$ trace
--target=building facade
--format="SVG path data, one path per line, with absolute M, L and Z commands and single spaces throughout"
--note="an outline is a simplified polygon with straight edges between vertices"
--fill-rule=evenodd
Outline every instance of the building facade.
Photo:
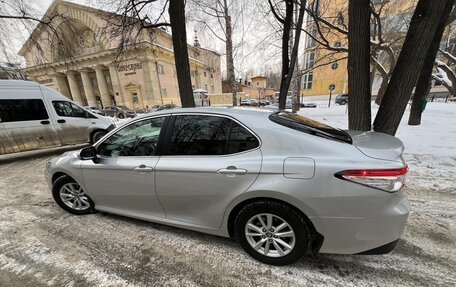
M 236 88 L 237 92 L 242 94 L 241 99 L 272 99 L 275 95 L 275 90 L 267 87 L 267 77 L 261 76 L 255 76 L 250 79 L 250 81 L 241 79 L 236 83 Z M 223 81 L 223 93 L 231 93 L 231 83 L 228 81 Z
M 347 58 L 348 39 L 347 34 L 323 24 L 318 25 L 309 14 L 306 24 L 306 31 L 310 34 L 305 36 L 304 44 L 301 89 L 301 96 L 311 96 L 328 95 L 330 85 L 334 85 L 333 94 L 349 93 L 348 81 Z M 375 22 L 371 22 L 371 37 L 373 42 L 378 42 L 376 29 L 381 29 L 383 41 L 387 44 L 390 51 L 372 48 L 375 57 L 380 64 L 371 71 L 372 81 L 372 94 L 376 95 L 386 87 L 386 81 L 382 88 L 383 77 L 380 69 L 384 68 L 389 73 L 398 56 L 417 2 L 417 0 L 397 0 L 393 1 L 376 0 L 371 1 L 375 11 L 381 11 L 380 18 L 381 28 Z M 348 0 L 315 0 L 308 3 L 320 17 L 342 30 L 348 30 Z M 442 49 L 447 50 L 446 46 L 452 49 L 455 45 L 452 36 L 456 35 L 454 27 L 450 24 L 446 29 L 443 41 L 448 43 L 442 43 Z M 443 93 L 447 92 L 443 86 L 438 81 L 434 81 L 431 93 Z M 345 48 L 342 52 L 325 48 L 325 43 L 334 48 Z
M 173 103 L 179 105 L 180 101 L 171 35 L 162 29 L 133 30 L 132 34 L 137 34 L 134 43 L 125 42 L 125 35 L 120 35 L 110 32 L 109 27 L 119 16 L 93 8 L 69 2 L 56 0 L 50 6 L 43 18 L 48 19 L 56 15 L 63 19 L 60 23 L 55 24 L 55 33 L 51 33 L 42 25 L 38 25 L 19 52 L 25 59 L 27 68 L 23 69 L 29 79 L 54 89 L 83 106 L 97 106 L 122 105 L 132 108 L 145 108 L 160 104 Z M 195 89 L 202 88 L 211 93 L 222 93 L 220 55 L 213 51 L 203 48 L 198 44 L 188 46 L 192 85 Z

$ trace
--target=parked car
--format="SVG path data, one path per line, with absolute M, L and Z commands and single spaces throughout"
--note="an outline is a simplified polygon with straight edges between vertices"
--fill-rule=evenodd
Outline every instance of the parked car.
M 104 115 L 104 113 L 99 107 L 93 106 L 92 107 L 88 106 L 84 106 L 85 109 L 95 114 L 102 115 Z
M 348 94 L 340 94 L 336 96 L 335 103 L 340 105 L 344 105 L 348 103 Z
M 285 112 L 268 112 L 233 108 L 193 108 L 158 112 L 137 118 L 112 131 L 95 145 L 57 157 L 48 162 L 45 174 L 55 200 L 62 209 L 77 215 L 89 214 L 97 210 L 151 221 L 222 236 L 235 236 L 247 253 L 261 262 L 277 265 L 291 264 L 307 253 L 378 254 L 392 251 L 404 229 L 409 212 L 409 204 L 402 189 L 408 168 L 402 156 L 404 146 L 400 140 L 390 135 L 373 132 L 343 131 L 296 114 Z
M 267 109 L 274 110 L 278 110 L 279 108 L 279 103 L 272 103 L 274 104 L 266 105 L 265 108 Z M 286 102 L 286 104 L 285 108 L 288 109 L 292 109 L 292 107 L 291 102 Z
M 129 117 L 132 118 L 136 116 L 136 112 L 131 109 L 125 106 L 108 106 L 103 109 L 104 114 L 108 116 L 120 118 L 121 119 Z
M 245 100 L 241 100 L 240 105 L 241 106 L 251 106 L 251 100 L 249 99 L 243 99 Z
M 16 80 L 0 80 L 0 154 L 10 153 L 64 145 L 88 142 L 94 143 L 114 127 L 113 122 L 109 119 L 86 110 L 54 90 L 33 82 Z
M 137 114 L 145 114 L 151 112 L 151 110 L 149 109 L 136 109 L 135 112 Z
M 316 108 L 317 106 L 317 104 L 315 103 L 300 103 L 300 107 L 303 108 Z
M 160 111 L 165 110 L 177 108 L 177 106 L 173 104 L 163 104 L 165 105 L 160 105 L 156 110 L 156 111 Z

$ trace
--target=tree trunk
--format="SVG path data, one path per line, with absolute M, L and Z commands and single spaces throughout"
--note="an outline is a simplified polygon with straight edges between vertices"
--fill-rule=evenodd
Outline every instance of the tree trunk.
M 172 32 L 172 36 L 175 59 L 175 65 L 177 74 L 180 98 L 182 107 L 195 107 L 190 71 L 188 52 L 186 30 L 184 1 L 170 0 L 168 12 L 170 17 L 170 21 Z
M 279 95 L 279 110 L 285 110 L 286 106 L 286 101 L 288 93 L 289 84 L 289 80 L 292 76 L 290 73 L 290 61 L 289 57 L 290 53 L 289 46 L 291 34 L 291 28 L 293 20 L 293 2 L 289 0 L 285 0 L 286 9 L 283 27 L 282 44 L 282 68 L 280 88 Z
M 445 12 L 446 6 L 448 0 L 435 0 L 431 1 L 425 0 L 419 0 L 412 18 L 408 32 L 396 65 L 374 122 L 374 131 L 395 135 L 415 84 L 416 84 L 426 56 L 435 34 L 440 21 Z
M 434 63 L 436 58 L 449 16 L 455 3 L 455 0 L 447 0 L 447 1 L 444 13 L 440 20 L 432 42 L 427 52 L 422 69 L 417 82 L 411 108 L 408 124 L 411 125 L 420 125 L 421 121 L 422 109 L 422 103 L 428 95 L 431 88 L 431 84 L 432 72 L 434 67 Z
M 233 106 L 237 106 L 237 85 L 235 77 L 234 66 L 233 52 L 232 33 L 232 29 L 231 16 L 229 15 L 228 4 L 226 0 L 224 0 L 224 12 L 225 22 L 226 44 L 226 50 L 227 72 L 227 80 L 230 82 L 232 95 L 232 100 Z
M 348 73 L 349 99 L 348 113 L 349 115 L 349 130 L 356 130 L 367 131 L 371 130 L 371 109 L 370 68 L 370 1 L 364 0 L 351 0 L 349 3 L 349 25 L 348 43 L 349 48 L 348 59 Z
M 294 8 L 293 6 L 294 0 L 285 0 L 286 7 L 282 39 L 282 71 L 280 87 L 279 98 L 279 110 L 284 110 L 286 107 L 286 100 L 291 81 L 293 76 L 292 74 L 297 60 L 297 56 L 299 47 L 300 38 L 304 16 L 306 0 L 300 0 L 299 6 L 298 19 L 295 28 L 295 34 L 294 38 L 292 51 L 291 56 L 291 60 L 289 54 L 289 43 L 291 34 L 291 30 L 293 25 L 293 14 Z

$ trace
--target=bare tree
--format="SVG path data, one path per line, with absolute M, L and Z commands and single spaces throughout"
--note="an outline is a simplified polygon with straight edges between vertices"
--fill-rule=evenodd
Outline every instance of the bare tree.
M 349 129 L 367 131 L 371 130 L 371 111 L 370 104 L 371 100 L 370 77 L 370 1 L 362 0 L 356 1 L 349 1 L 349 28 L 348 41 L 349 45 L 348 62 L 348 84 L 350 88 L 350 103 L 348 107 L 349 117 Z
M 273 0 L 268 0 L 272 12 L 277 21 L 283 25 L 282 40 L 282 70 L 279 97 L 279 109 L 284 110 L 286 106 L 286 101 L 291 81 L 293 77 L 293 73 L 297 59 L 298 52 L 306 4 L 306 0 L 286 0 L 277 2 L 273 2 Z M 296 23 L 293 19 L 294 12 L 298 14 Z M 290 50 L 290 38 L 293 38 L 292 42 L 293 42 L 292 48 Z
M 431 86 L 432 71 L 434 66 L 434 63 L 438 53 L 443 34 L 452 10 L 455 4 L 455 0 L 447 0 L 445 6 L 445 10 L 440 20 L 432 42 L 427 52 L 425 60 L 417 82 L 411 108 L 408 124 L 411 125 L 418 125 L 421 123 L 422 107 L 422 103 L 429 93 Z M 444 74 L 454 78 L 454 72 L 450 69 L 442 62 L 437 62 L 437 68 L 443 70 L 445 73 L 439 73 L 440 75 Z M 449 86 L 445 80 L 441 79 L 441 80 L 453 94 L 454 85 Z
M 386 133 L 393 135 L 395 134 L 413 89 L 419 76 L 419 71 L 422 69 L 427 52 L 434 38 L 440 19 L 444 16 L 446 5 L 448 0 L 437 0 L 433 1 L 419 0 L 413 16 L 400 54 L 380 107 L 374 122 L 374 131 Z
M 244 13 L 249 10 L 247 5 L 252 4 L 242 0 L 191 0 L 191 4 L 194 12 L 192 16 L 193 21 L 199 24 L 204 30 L 208 30 L 213 36 L 223 43 L 225 47 L 226 63 L 226 79 L 230 82 L 233 106 L 237 105 L 237 91 L 235 59 L 237 52 L 237 48 L 244 44 L 243 40 L 247 33 L 250 33 L 253 27 L 253 17 L 249 17 L 249 20 L 244 19 Z M 240 37 L 239 43 L 235 45 L 235 33 L 240 31 L 238 39 Z

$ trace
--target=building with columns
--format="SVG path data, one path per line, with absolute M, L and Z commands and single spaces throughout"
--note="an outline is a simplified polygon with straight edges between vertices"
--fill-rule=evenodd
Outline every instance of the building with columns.
M 123 105 L 133 108 L 146 108 L 154 105 L 171 103 L 180 104 L 177 79 L 171 35 L 162 29 L 133 30 L 132 34 L 138 34 L 133 44 L 125 44 L 122 40 L 122 35 L 114 33 L 109 28 L 119 16 L 112 13 L 65 1 L 55 0 L 44 15 L 42 20 L 53 19 L 52 25 L 57 33 L 50 31 L 45 25 L 38 25 L 18 53 L 25 58 L 26 64 L 24 71 L 29 79 L 54 89 L 83 106 L 96 106 Z M 188 45 L 188 49 L 193 89 L 204 89 L 211 93 L 222 93 L 220 54 L 204 48 L 196 40 L 194 45 Z M 118 46 L 123 46 L 121 54 Z M 56 24 L 54 19 L 60 19 Z

